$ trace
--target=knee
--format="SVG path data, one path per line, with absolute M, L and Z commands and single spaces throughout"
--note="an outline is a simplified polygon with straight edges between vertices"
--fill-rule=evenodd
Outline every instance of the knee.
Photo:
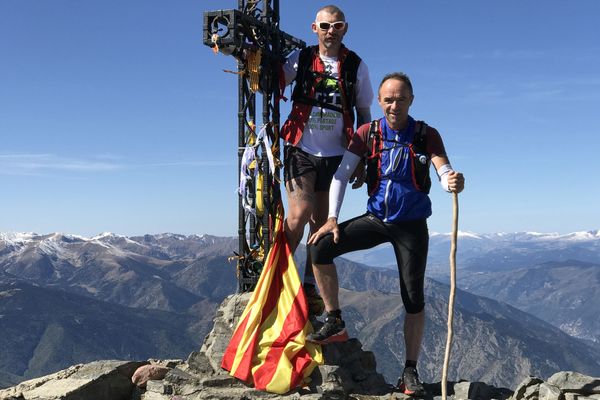
M 409 301 L 404 303 L 407 316 L 408 317 L 410 316 L 415 317 L 419 317 L 424 314 L 424 311 L 425 305 L 424 301 L 419 302 L 415 302 Z
M 287 237 L 290 242 L 296 244 L 300 242 L 302 238 L 304 231 L 305 221 L 304 224 L 301 218 L 296 218 L 288 216 L 285 221 L 285 232 Z
M 407 315 L 413 315 L 417 314 L 422 313 L 425 307 L 425 303 L 424 292 L 417 290 L 408 290 L 404 289 L 406 290 L 401 290 L 402 298 Z
M 307 222 L 307 221 L 302 218 L 298 215 L 288 215 L 284 222 L 284 230 L 293 252 L 301 241 L 304 233 L 304 228 Z
M 302 231 L 307 223 L 309 222 L 311 214 L 311 209 L 308 205 L 304 206 L 294 205 L 296 206 L 290 206 L 288 212 L 286 219 L 286 226 L 289 230 L 293 232 L 298 231 Z
M 303 230 L 307 222 L 307 218 L 302 215 L 303 214 L 296 214 L 294 215 L 288 215 L 286 218 L 286 228 L 291 232 L 295 232 Z
M 308 250 L 310 254 L 313 264 L 333 264 L 333 258 L 331 252 L 332 246 L 333 240 L 332 242 L 333 234 L 328 234 L 323 237 L 315 244 L 309 246 Z

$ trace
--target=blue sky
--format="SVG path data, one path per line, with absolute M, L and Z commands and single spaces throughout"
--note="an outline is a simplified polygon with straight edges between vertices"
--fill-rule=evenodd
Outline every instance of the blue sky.
M 215 54 L 202 44 L 203 11 L 238 7 L 236 1 L 83 0 L 1 0 L 0 9 L 0 231 L 62 232 L 89 236 L 106 231 L 127 235 L 164 232 L 235 235 L 237 231 L 237 78 L 222 71 L 237 67 L 232 58 Z M 600 5 L 596 0 L 567 1 L 371 1 L 339 1 L 351 26 L 344 42 L 367 62 L 375 86 L 385 73 L 400 69 L 412 77 L 416 98 L 410 114 L 439 129 L 454 167 L 466 175 L 466 189 L 460 196 L 460 230 L 484 233 L 524 231 L 565 232 L 600 229 L 598 167 L 595 158 L 600 148 L 600 29 L 597 21 Z M 281 1 L 281 28 L 311 44 L 316 40 L 309 26 L 322 1 Z M 448 232 L 451 220 L 451 197 L 435 185 L 431 193 L 435 211 L 429 222 L 431 231 Z M 366 196 L 362 190 L 348 192 L 341 218 L 364 212 Z M 381 116 L 379 106 L 373 103 L 372 116 Z

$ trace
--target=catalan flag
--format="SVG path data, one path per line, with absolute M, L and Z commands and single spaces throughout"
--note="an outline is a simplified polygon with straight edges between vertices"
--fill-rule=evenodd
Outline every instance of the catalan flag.
M 274 243 L 267 257 L 256 287 L 241 317 L 237 327 L 223 357 L 221 366 L 233 376 L 249 384 L 253 384 L 258 389 L 280 394 L 285 393 L 305 382 L 316 366 L 323 363 L 323 359 L 320 346 L 306 341 L 306 335 L 312 332 L 312 326 L 308 320 L 308 308 L 293 257 L 282 228 L 283 208 L 280 204 L 277 212 Z

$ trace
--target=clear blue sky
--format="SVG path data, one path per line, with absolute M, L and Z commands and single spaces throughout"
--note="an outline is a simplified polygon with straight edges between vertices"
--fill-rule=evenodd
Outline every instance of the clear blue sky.
M 214 54 L 202 44 L 203 11 L 237 7 L 237 1 L 79 0 L 0 0 L 0 231 L 62 232 L 89 236 L 106 231 L 129 235 L 164 232 L 235 235 L 237 231 L 237 79 L 221 70 L 236 68 L 233 58 Z M 600 2 L 593 0 L 569 1 L 379 1 L 339 1 L 351 26 L 344 42 L 367 62 L 374 85 L 388 72 L 401 69 L 412 77 L 416 97 L 411 114 L 440 130 L 454 167 L 466 175 L 466 190 L 460 196 L 460 230 L 484 233 L 521 231 L 566 232 L 600 229 L 600 170 L 595 159 L 600 149 Z M 281 28 L 311 44 L 315 41 L 310 24 L 323 1 L 281 1 Z M 444 232 L 450 231 L 451 198 L 435 184 L 433 188 L 434 215 L 430 219 L 430 230 Z M 366 201 L 365 190 L 348 193 L 341 218 L 363 213 Z M 373 103 L 372 116 L 381 116 L 377 103 Z

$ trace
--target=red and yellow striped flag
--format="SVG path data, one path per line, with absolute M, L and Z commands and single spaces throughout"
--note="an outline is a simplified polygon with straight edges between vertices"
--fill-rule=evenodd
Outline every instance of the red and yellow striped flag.
M 224 354 L 221 366 L 233 376 L 249 384 L 253 383 L 256 389 L 282 394 L 302 384 L 318 364 L 323 364 L 323 359 L 320 346 L 305 341 L 306 335 L 312 332 L 312 326 L 308 320 L 308 308 L 293 257 L 282 228 L 283 208 L 280 204 L 277 212 L 274 243 L 267 257 L 256 287 Z

